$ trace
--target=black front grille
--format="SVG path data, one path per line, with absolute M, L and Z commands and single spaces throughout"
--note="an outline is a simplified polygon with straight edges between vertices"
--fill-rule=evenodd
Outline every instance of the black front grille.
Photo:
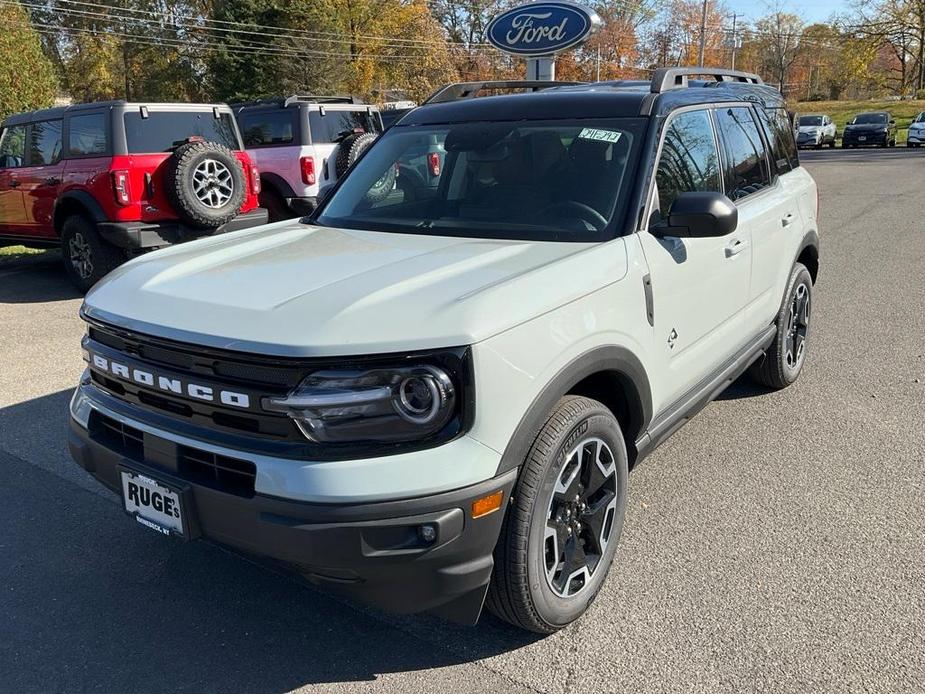
M 255 493 L 256 466 L 251 462 L 240 460 L 226 456 L 184 446 L 178 446 L 178 471 L 182 477 L 194 483 L 246 498 L 252 498 Z
M 144 459 L 144 446 L 143 433 L 139 430 L 95 411 L 90 416 L 89 431 L 91 437 L 108 448 L 115 451 L 128 458 L 140 461 Z

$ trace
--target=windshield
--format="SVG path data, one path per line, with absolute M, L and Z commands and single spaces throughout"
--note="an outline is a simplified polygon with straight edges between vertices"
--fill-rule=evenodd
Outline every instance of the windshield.
M 233 150 L 242 150 L 231 113 L 220 113 L 217 118 L 213 111 L 208 111 L 149 111 L 146 117 L 137 111 L 129 111 L 124 114 L 124 120 L 127 149 L 130 154 L 154 153 L 171 151 L 192 137 L 219 143 Z
M 803 116 L 799 118 L 799 126 L 822 126 L 822 117 L 818 116 Z
M 918 123 L 925 123 L 925 112 L 921 112 L 923 113 L 918 114 L 914 120 L 913 122 Z
M 316 217 L 316 223 L 327 226 L 409 233 L 507 239 L 522 239 L 584 242 L 605 239 L 611 220 L 619 219 L 625 207 L 645 125 L 645 119 L 572 120 L 501 122 L 478 122 L 444 125 L 396 126 L 387 131 L 353 169 Z M 417 168 L 412 165 L 419 157 L 424 165 Z
M 855 124 L 884 124 L 888 122 L 888 118 L 886 114 L 878 113 L 870 113 L 866 114 L 861 114 L 856 117 L 853 122 Z

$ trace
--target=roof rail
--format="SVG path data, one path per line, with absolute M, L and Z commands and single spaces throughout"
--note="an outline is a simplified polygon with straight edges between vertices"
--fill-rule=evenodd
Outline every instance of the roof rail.
M 755 74 L 720 68 L 690 67 L 671 67 L 657 69 L 653 74 L 650 88 L 652 93 L 660 93 L 671 90 L 688 87 L 688 77 L 710 77 L 716 82 L 734 82 L 759 85 L 764 84 L 762 78 Z
M 515 80 L 511 81 L 485 81 L 456 83 L 445 86 L 438 90 L 421 104 L 444 103 L 475 97 L 482 90 L 506 90 L 529 89 L 535 91 L 562 86 L 573 86 L 583 84 L 583 82 L 561 81 Z
M 287 107 L 294 103 L 330 103 L 363 104 L 363 102 L 356 97 L 351 96 L 325 95 L 292 95 L 288 97 L 272 97 L 233 103 L 229 105 L 234 109 L 250 106 L 273 105 Z

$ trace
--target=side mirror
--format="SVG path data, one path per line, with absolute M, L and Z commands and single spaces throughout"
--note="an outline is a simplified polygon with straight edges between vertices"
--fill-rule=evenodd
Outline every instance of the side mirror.
M 895 125 L 896 123 L 895 119 L 891 119 L 889 122 L 890 125 Z
M 655 235 L 688 238 L 722 237 L 736 231 L 738 220 L 738 210 L 729 198 L 719 192 L 686 192 L 680 194 L 672 204 L 668 214 L 667 224 L 656 226 L 651 230 Z

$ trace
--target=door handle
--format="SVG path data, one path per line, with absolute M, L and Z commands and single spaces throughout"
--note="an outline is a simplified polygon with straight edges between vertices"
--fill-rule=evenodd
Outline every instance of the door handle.
M 791 225 L 794 221 L 794 217 L 793 213 L 789 213 L 784 217 L 781 220 L 782 227 L 787 227 Z
M 15 188 L 20 187 L 21 183 L 19 180 L 14 178 L 9 181 L 9 185 L 11 188 Z
M 53 176 L 45 179 L 44 182 L 45 185 L 54 186 L 60 184 L 61 180 L 58 178 Z
M 725 253 L 726 258 L 734 257 L 749 247 L 749 243 L 741 239 L 735 239 L 726 246 Z

